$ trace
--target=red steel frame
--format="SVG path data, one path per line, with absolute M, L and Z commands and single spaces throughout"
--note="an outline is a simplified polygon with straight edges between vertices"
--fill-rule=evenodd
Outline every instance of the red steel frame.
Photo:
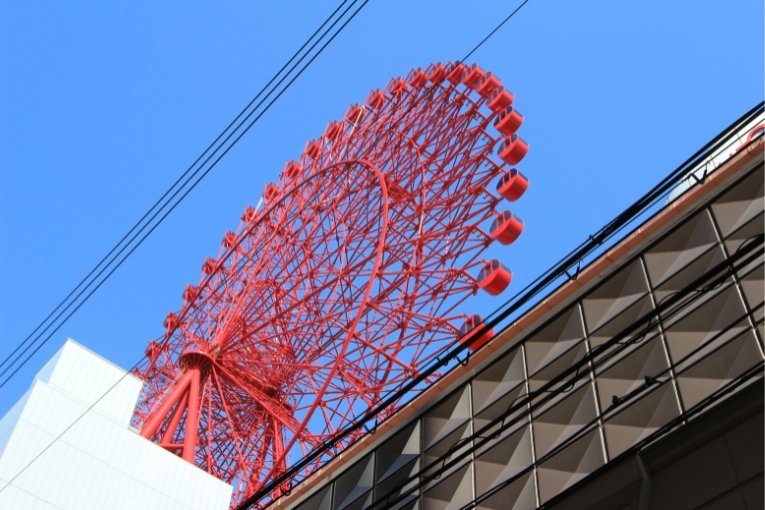
M 385 91 L 373 91 L 364 106 L 353 105 L 343 121 L 330 123 L 323 136 L 309 143 L 299 161 L 288 163 L 277 184 L 267 186 L 260 209 L 247 208 L 237 231 L 226 234 L 218 257 L 205 261 L 199 285 L 186 287 L 183 309 L 165 319 L 166 335 L 148 345 L 146 361 L 138 372 L 147 383 L 134 419 L 142 434 L 234 486 L 234 503 L 259 489 L 413 375 L 433 357 L 455 345 L 461 319 L 460 304 L 480 289 L 475 277 L 486 262 L 480 256 L 494 239 L 488 231 L 502 198 L 492 186 L 507 164 L 493 154 L 513 133 L 499 133 L 491 126 L 513 99 L 494 76 L 455 62 L 412 71 L 404 78 L 393 79 Z M 359 436 L 346 437 L 334 450 L 303 470 L 304 477 Z M 289 488 L 285 485 L 271 494 L 274 499 Z

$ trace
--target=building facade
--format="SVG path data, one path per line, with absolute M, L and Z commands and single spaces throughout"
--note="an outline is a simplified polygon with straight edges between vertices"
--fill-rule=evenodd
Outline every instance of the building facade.
M 140 436 L 129 424 L 142 386 L 141 381 L 70 339 L 38 373 L 30 389 L 0 421 L 0 508 L 31 510 L 135 509 L 222 510 L 229 508 L 232 487 Z

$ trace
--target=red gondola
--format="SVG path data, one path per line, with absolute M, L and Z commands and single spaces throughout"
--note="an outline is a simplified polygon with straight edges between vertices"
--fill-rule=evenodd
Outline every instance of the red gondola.
M 480 67 L 474 64 L 468 69 L 470 69 L 466 76 L 462 80 L 465 85 L 470 88 L 475 88 L 480 82 L 486 78 L 486 72 L 481 69 Z
M 443 64 L 437 63 L 439 64 L 434 64 L 430 67 L 430 71 L 428 77 L 432 84 L 439 84 L 443 81 L 446 76 L 446 68 Z
M 519 163 L 528 152 L 528 144 L 515 134 L 513 134 L 503 142 L 499 149 L 498 154 L 501 159 L 511 165 Z
M 183 300 L 189 303 L 193 302 L 199 294 L 199 289 L 195 285 L 187 284 L 184 291 L 182 295 Z
M 512 107 L 508 107 L 500 114 L 494 124 L 495 128 L 504 136 L 509 136 L 516 132 L 522 123 L 524 117 Z
M 446 79 L 452 83 L 452 84 L 456 85 L 461 82 L 462 78 L 465 73 L 467 69 L 465 65 L 461 63 L 457 63 L 446 76 Z
M 471 351 L 475 351 L 487 343 L 494 335 L 493 328 L 480 335 L 479 338 L 473 339 L 474 337 L 484 325 L 484 321 L 480 315 L 475 314 L 470 316 L 469 316 L 460 328 L 458 340 L 464 345 L 467 345 Z
M 224 235 L 222 244 L 226 249 L 230 249 L 237 245 L 238 241 L 237 235 L 233 232 L 227 231 Z
M 363 117 L 365 112 L 364 107 L 359 105 L 355 104 L 350 106 L 346 113 L 345 120 L 351 124 L 356 125 Z
M 243 214 L 241 218 L 245 223 L 251 223 L 256 219 L 257 215 L 257 211 L 251 206 L 247 206 L 245 209 Z
M 162 348 L 158 342 L 154 341 L 150 341 L 145 351 L 145 355 L 151 362 L 155 362 L 159 356 L 162 351 Z
M 325 139 L 330 141 L 334 143 L 337 139 L 343 135 L 343 125 L 339 122 L 335 121 L 328 123 L 323 136 Z
M 317 159 L 321 153 L 322 149 L 322 143 L 318 140 L 313 140 L 308 142 L 304 151 L 305 155 L 312 159 Z
M 482 97 L 487 98 L 491 97 L 501 86 L 500 80 L 489 72 L 486 77 L 479 85 L 476 90 Z
M 387 97 L 383 91 L 379 90 L 375 90 L 370 93 L 366 103 L 373 109 L 378 109 L 383 106 Z
M 388 89 L 389 93 L 393 96 L 400 96 L 405 92 L 408 87 L 408 85 L 406 81 L 400 78 L 397 79 L 390 82 Z
M 280 194 L 280 189 L 274 184 L 267 184 L 263 194 L 263 198 L 267 201 L 274 201 Z
M 491 236 L 504 245 L 509 245 L 519 237 L 523 230 L 523 221 L 521 220 L 510 211 L 505 211 L 497 215 L 491 226 Z
M 428 79 L 426 74 L 423 70 L 419 69 L 414 72 L 412 77 L 410 81 L 410 85 L 416 88 L 420 88 L 426 84 Z
M 283 173 L 286 178 L 291 180 L 296 178 L 300 176 L 303 170 L 302 166 L 294 161 L 288 161 L 284 168 Z
M 180 322 L 179 317 L 175 313 L 169 312 L 167 315 L 163 323 L 164 327 L 166 328 L 166 332 L 169 336 L 178 326 Z
M 504 173 L 498 182 L 496 188 L 500 195 L 510 201 L 514 201 L 521 197 L 524 194 L 528 187 L 529 183 L 528 179 L 515 168 L 511 168 L 510 170 Z
M 507 288 L 511 281 L 512 277 L 511 271 L 503 267 L 499 260 L 496 259 L 486 263 L 479 274 L 477 281 L 477 285 L 491 295 L 498 295 Z
M 217 260 L 210 257 L 207 257 L 204 262 L 202 268 L 202 272 L 207 275 L 211 275 L 215 273 L 219 269 L 220 265 Z
M 494 95 L 487 105 L 493 112 L 498 113 L 503 111 L 512 104 L 514 98 L 513 94 L 508 91 L 503 87 L 499 87 L 499 88 Z

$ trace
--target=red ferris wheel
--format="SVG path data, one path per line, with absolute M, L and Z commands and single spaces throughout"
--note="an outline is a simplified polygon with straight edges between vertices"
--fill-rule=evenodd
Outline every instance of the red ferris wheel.
M 226 233 L 218 256 L 204 261 L 200 284 L 187 286 L 181 311 L 167 315 L 165 336 L 149 344 L 145 363 L 138 371 L 146 386 L 134 419 L 145 436 L 234 486 L 234 502 L 251 495 L 328 439 L 415 374 L 434 356 L 469 338 L 474 350 L 489 338 L 471 339 L 471 332 L 483 322 L 479 315 L 464 316 L 460 304 L 481 289 L 496 295 L 509 285 L 512 274 L 497 260 L 482 260 L 482 254 L 492 242 L 513 243 L 524 226 L 504 205 L 522 196 L 529 182 L 514 167 L 525 155 L 529 146 L 515 134 L 523 118 L 512 106 L 513 97 L 491 73 L 458 62 L 411 71 L 405 78 L 392 79 L 385 90 L 372 91 L 363 105 L 352 105 L 342 121 L 330 122 L 321 137 L 308 143 L 300 159 L 288 162 L 276 183 L 267 185 L 258 208 L 247 207 L 237 231 Z M 316 469 L 325 458 L 303 468 L 303 476 Z M 331 456 L 357 437 L 340 440 Z

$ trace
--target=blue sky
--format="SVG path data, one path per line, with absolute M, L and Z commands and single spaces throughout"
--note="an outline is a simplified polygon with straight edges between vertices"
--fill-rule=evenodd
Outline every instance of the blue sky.
M 335 6 L 336 2 L 8 2 L 0 5 L 0 356 L 6 356 L 89 270 L 227 124 Z M 527 223 L 523 237 L 501 256 L 514 271 L 517 290 L 625 207 L 719 131 L 763 97 L 763 6 L 760 0 L 725 1 L 576 1 L 533 0 L 471 59 L 499 76 L 516 95 L 516 108 L 526 116 L 522 134 L 532 147 L 521 168 L 533 181 L 528 194 L 513 208 Z M 162 334 L 164 314 L 179 307 L 185 283 L 198 281 L 202 260 L 217 251 L 223 232 L 235 227 L 245 205 L 256 203 L 265 183 L 276 178 L 285 161 L 299 156 L 306 140 L 320 135 L 327 121 L 341 117 L 349 103 L 362 101 L 369 89 L 383 86 L 390 77 L 429 63 L 459 59 L 515 6 L 517 2 L 395 1 L 373 0 L 175 212 L 0 394 L 0 415 L 26 390 L 35 372 L 68 335 L 122 366 L 131 366 L 142 354 L 147 341 Z M 477 296 L 473 309 L 491 311 L 501 301 Z

